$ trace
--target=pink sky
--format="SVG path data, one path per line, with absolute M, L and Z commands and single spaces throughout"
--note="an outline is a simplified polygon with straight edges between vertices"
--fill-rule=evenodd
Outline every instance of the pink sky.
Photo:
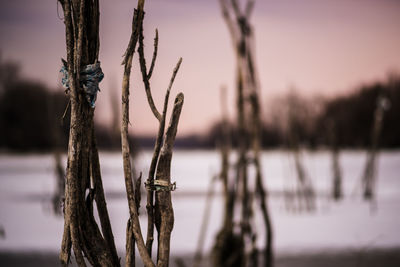
M 400 2 L 393 0 L 263 0 L 257 1 L 252 21 L 255 28 L 257 61 L 265 112 L 268 99 L 286 92 L 290 86 L 295 86 L 304 94 L 332 95 L 345 92 L 360 84 L 385 78 L 389 70 L 400 70 Z M 217 0 L 153 0 L 146 3 L 145 32 L 147 53 L 150 61 L 155 27 L 159 29 L 160 37 L 158 59 L 152 81 L 152 86 L 156 104 L 160 107 L 173 68 L 180 56 L 184 59 L 172 92 L 172 98 L 181 90 L 186 95 L 179 131 L 181 135 L 206 131 L 210 124 L 219 119 L 219 89 L 221 85 L 228 85 L 228 99 L 230 106 L 234 104 L 234 56 L 226 26 L 221 17 Z M 56 0 L 31 1 L 27 0 L 1 0 L 0 5 L 0 48 L 3 58 L 19 61 L 26 75 L 54 87 L 59 83 L 60 58 L 65 56 L 64 23 L 57 17 Z M 121 59 L 130 37 L 132 13 L 135 1 L 116 0 L 112 1 L 101 1 L 101 39 L 100 58 L 105 76 L 97 102 L 96 119 L 106 125 L 110 120 L 109 97 L 111 90 L 117 90 L 119 96 L 122 77 Z M 157 125 L 147 104 L 137 62 L 133 69 L 131 92 L 131 119 L 134 133 L 154 133 Z M 233 107 L 229 112 L 234 116 Z

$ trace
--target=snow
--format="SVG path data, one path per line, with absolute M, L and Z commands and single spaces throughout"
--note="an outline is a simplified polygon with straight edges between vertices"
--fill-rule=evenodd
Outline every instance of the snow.
M 279 150 L 263 152 L 262 157 L 264 179 L 270 193 L 269 204 L 274 230 L 274 245 L 278 253 L 330 250 L 355 250 L 365 248 L 387 248 L 400 246 L 400 232 L 397 228 L 400 224 L 400 151 L 385 151 L 380 153 L 378 164 L 376 209 L 369 203 L 362 200 L 360 184 L 362 173 L 366 158 L 365 151 L 344 151 L 340 153 L 340 161 L 343 172 L 344 190 L 344 199 L 339 202 L 333 202 L 328 196 L 331 184 L 331 156 L 328 151 L 308 152 L 302 155 L 307 173 L 318 191 L 317 210 L 311 213 L 305 212 L 287 211 L 283 195 L 279 193 L 295 185 L 295 172 L 292 158 L 288 152 Z M 0 250 L 15 251 L 58 251 L 60 246 L 63 226 L 63 219 L 54 215 L 51 211 L 50 199 L 55 189 L 54 160 L 51 154 L 13 155 L 1 154 L 0 159 L 0 225 L 5 231 L 5 237 L 0 239 Z M 219 155 L 216 151 L 175 151 L 172 161 L 172 181 L 176 181 L 178 189 L 173 194 L 175 221 L 171 244 L 172 251 L 182 253 L 195 251 L 205 202 L 205 194 L 209 186 L 211 177 L 217 173 L 219 168 Z M 128 217 L 128 211 L 123 178 L 121 153 L 103 153 L 100 156 L 104 186 L 115 239 L 119 250 L 124 250 L 126 224 Z M 222 218 L 222 197 L 217 194 L 214 198 L 205 245 L 206 252 L 211 248 L 214 237 L 220 226 Z M 137 157 L 135 169 L 143 172 L 143 179 L 147 178 L 148 169 L 151 158 L 151 151 L 145 151 Z M 263 223 L 260 216 L 256 216 L 254 225 L 263 230 Z M 141 216 L 142 232 L 146 232 L 146 218 Z M 217 183 L 215 190 L 220 193 L 222 187 Z M 261 247 L 264 239 L 262 234 L 258 238 Z M 144 202 L 140 213 L 145 214 Z

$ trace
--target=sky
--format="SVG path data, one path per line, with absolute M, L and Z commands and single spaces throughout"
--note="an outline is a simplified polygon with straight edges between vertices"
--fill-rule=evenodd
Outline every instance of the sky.
M 362 84 L 384 79 L 390 71 L 400 71 L 400 0 L 258 0 L 251 21 L 254 27 L 256 42 L 256 60 L 261 87 L 263 110 L 268 113 L 268 102 L 295 86 L 300 94 L 332 96 L 346 93 Z M 171 111 L 174 96 L 179 92 L 186 94 L 178 134 L 204 133 L 221 116 L 219 93 L 220 87 L 224 85 L 228 87 L 228 101 L 230 115 L 233 119 L 235 95 L 234 89 L 235 65 L 234 54 L 227 28 L 223 21 L 217 0 L 147 0 L 145 7 L 145 36 L 146 54 L 150 62 L 155 28 L 159 30 L 159 46 L 157 62 L 151 83 L 156 104 L 160 110 L 173 68 L 180 57 L 184 59 L 172 90 L 170 105 Z M 65 57 L 65 33 L 62 10 L 55 0 L 0 0 L 0 51 L 3 59 L 16 61 L 21 64 L 23 74 L 35 80 L 46 83 L 49 87 L 56 88 L 60 85 L 60 58 Z M 106 125 L 111 121 L 110 100 L 113 92 L 120 96 L 123 68 L 120 63 L 130 37 L 132 16 L 136 1 L 120 0 L 106 1 L 100 0 L 100 59 L 105 75 L 96 105 L 96 121 Z M 135 54 L 131 82 L 131 132 L 138 134 L 155 134 L 158 124 L 148 106 L 139 70 L 137 53 Z

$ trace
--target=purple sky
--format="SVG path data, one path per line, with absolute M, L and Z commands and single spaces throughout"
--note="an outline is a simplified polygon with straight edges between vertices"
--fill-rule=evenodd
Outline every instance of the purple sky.
M 255 28 L 257 62 L 265 111 L 269 99 L 286 92 L 290 86 L 295 86 L 304 94 L 332 95 L 345 92 L 360 84 L 384 78 L 389 71 L 400 70 L 400 2 L 395 0 L 264 0 L 257 1 L 252 21 Z M 145 31 L 146 53 L 150 60 L 155 27 L 160 30 L 159 55 L 152 81 L 152 87 L 156 103 L 159 108 L 173 68 L 179 57 L 183 57 L 183 63 L 173 88 L 172 97 L 181 91 L 186 95 L 179 132 L 183 134 L 206 131 L 211 122 L 216 121 L 220 117 L 219 100 L 219 89 L 221 85 L 228 85 L 228 99 L 230 106 L 234 105 L 234 55 L 226 26 L 221 17 L 217 0 L 153 0 L 146 3 Z M 54 87 L 59 83 L 60 58 L 65 56 L 64 24 L 57 16 L 56 0 L 0 0 L 0 48 L 3 58 L 19 61 L 26 75 Z M 102 91 L 98 97 L 96 119 L 106 125 L 111 118 L 109 104 L 111 90 L 116 90 L 119 96 L 122 77 L 121 60 L 130 35 L 132 14 L 136 1 L 121 0 L 107 1 L 102 0 L 101 5 L 100 35 L 101 40 L 100 57 L 105 78 L 101 85 Z M 134 133 L 154 133 L 157 125 L 147 104 L 135 56 L 131 90 L 131 119 Z M 234 114 L 232 107 L 229 113 Z

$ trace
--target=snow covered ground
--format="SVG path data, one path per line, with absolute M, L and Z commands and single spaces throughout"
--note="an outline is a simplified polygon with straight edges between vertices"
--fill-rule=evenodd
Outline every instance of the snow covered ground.
M 327 197 L 331 189 L 331 154 L 325 151 L 304 153 L 303 158 L 307 172 L 318 192 L 317 209 L 314 213 L 288 211 L 285 207 L 285 201 L 281 192 L 294 186 L 296 177 L 292 159 L 287 152 L 279 150 L 264 152 L 262 156 L 264 179 L 270 193 L 269 201 L 275 236 L 274 243 L 277 253 L 347 250 L 357 251 L 372 248 L 385 248 L 400 247 L 400 155 L 400 151 L 387 151 L 380 154 L 378 165 L 376 210 L 370 204 L 361 200 L 360 181 L 366 158 L 365 151 L 344 151 L 340 155 L 344 184 L 344 200 L 335 203 Z M 49 154 L 11 155 L 1 154 L 0 159 L 0 230 L 4 229 L 5 235 L 0 238 L 0 251 L 46 251 L 55 252 L 59 250 L 63 226 L 63 218 L 53 215 L 50 200 L 55 189 L 54 166 L 53 156 Z M 205 201 L 205 195 L 212 176 L 219 171 L 219 156 L 216 151 L 175 151 L 172 163 L 172 180 L 177 182 L 178 189 L 173 194 L 173 202 L 175 214 L 175 224 L 172 236 L 172 251 L 178 253 L 193 253 L 196 247 Z M 114 233 L 118 249 L 123 250 L 128 212 L 122 169 L 122 156 L 118 153 L 101 153 L 100 157 L 105 190 Z M 221 224 L 222 206 L 222 198 L 217 194 L 213 202 L 208 231 L 206 237 L 205 251 L 210 250 L 213 239 Z M 144 151 L 137 159 L 136 170 L 142 171 L 145 179 L 152 153 Z M 255 223 L 262 230 L 262 219 L 257 215 Z M 142 231 L 145 232 L 146 225 L 144 215 L 142 221 Z M 259 243 L 263 244 L 263 236 L 259 236 Z M 220 192 L 221 186 L 217 185 L 216 190 Z M 143 202 L 141 214 L 145 213 Z

